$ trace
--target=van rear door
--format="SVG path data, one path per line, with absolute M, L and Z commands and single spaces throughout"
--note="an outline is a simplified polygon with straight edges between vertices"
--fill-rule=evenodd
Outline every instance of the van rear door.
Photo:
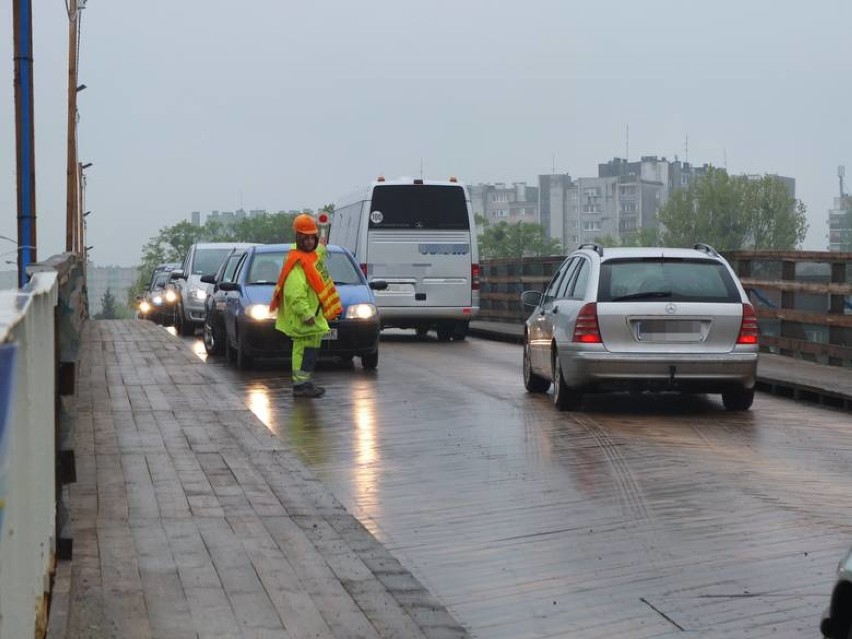
M 408 185 L 378 185 L 374 188 L 369 214 L 367 256 L 371 279 L 383 279 L 389 283 L 387 291 L 376 291 L 377 303 L 381 306 L 465 307 L 471 305 L 471 227 L 468 205 L 463 187 L 456 185 Z

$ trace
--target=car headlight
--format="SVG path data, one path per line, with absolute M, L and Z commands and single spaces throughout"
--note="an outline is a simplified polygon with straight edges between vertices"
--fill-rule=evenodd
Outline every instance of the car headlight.
M 145 313 L 149 312 L 151 308 L 150 304 L 146 301 L 142 301 L 140 304 L 139 308 L 140 312 Z
M 163 301 L 163 297 L 161 295 L 157 295 L 152 298 L 152 300 L 153 304 L 157 306 L 162 305 Z
M 369 319 L 375 317 L 377 314 L 377 309 L 375 305 L 371 303 L 361 303 L 350 305 L 347 309 L 345 317 L 347 319 Z
M 207 292 L 203 289 L 195 287 L 192 287 L 190 291 L 190 296 L 199 301 L 204 301 L 207 296 Z
M 165 298 L 166 302 L 172 303 L 176 301 L 177 297 L 177 294 L 172 290 L 168 290 L 165 294 Z
M 246 313 L 251 319 L 259 321 L 275 319 L 277 317 L 277 313 L 271 313 L 267 304 L 254 304 L 247 307 Z

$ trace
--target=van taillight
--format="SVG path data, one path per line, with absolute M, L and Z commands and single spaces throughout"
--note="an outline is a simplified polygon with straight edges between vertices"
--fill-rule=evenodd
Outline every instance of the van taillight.
M 477 264 L 471 264 L 471 287 L 473 291 L 480 290 L 480 266 Z
M 572 342 L 591 343 L 602 343 L 599 327 L 596 303 L 589 303 L 582 307 L 577 317 L 574 329 L 573 338 Z
M 751 304 L 743 303 L 743 312 L 741 326 L 737 342 L 737 344 L 757 344 L 759 337 L 759 330 L 758 321 L 754 309 Z
M 365 277 L 368 277 L 368 264 L 364 263 L 359 264 L 359 265 Z

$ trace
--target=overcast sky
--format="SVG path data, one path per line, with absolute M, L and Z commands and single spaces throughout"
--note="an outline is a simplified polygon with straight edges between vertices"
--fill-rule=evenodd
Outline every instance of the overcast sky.
M 95 264 L 135 265 L 144 242 L 162 227 L 189 218 L 190 211 L 316 208 L 378 176 L 420 175 L 441 180 L 454 174 L 467 183 L 528 181 L 555 168 L 579 177 L 597 175 L 597 163 L 625 155 L 628 124 L 630 160 L 646 155 L 686 157 L 694 164 L 711 163 L 737 173 L 777 173 L 793 177 L 811 218 L 806 248 L 825 249 L 827 211 L 838 192 L 837 165 L 852 164 L 851 4 L 848 0 L 788 1 L 568 1 L 431 0 L 427 2 L 327 0 L 323 2 L 186 0 L 89 0 L 83 14 L 79 81 L 89 87 L 79 94 L 81 161 L 94 163 L 87 173 L 88 244 Z M 64 250 L 67 59 L 67 18 L 62 0 L 33 0 L 38 234 L 40 259 Z M 13 69 L 11 2 L 4 2 L 0 30 L 0 235 L 16 237 Z M 0 254 L 14 246 L 0 239 Z

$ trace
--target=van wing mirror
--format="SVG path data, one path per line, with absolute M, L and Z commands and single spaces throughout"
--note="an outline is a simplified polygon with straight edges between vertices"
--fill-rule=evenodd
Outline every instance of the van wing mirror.
M 170 274 L 170 279 L 173 280 L 184 279 L 185 277 L 185 272 L 181 269 L 174 269 Z
M 219 289 L 226 292 L 233 291 L 240 291 L 241 287 L 239 283 L 235 282 L 221 282 L 219 285 Z
M 541 292 L 537 291 L 530 290 L 522 293 L 521 297 L 521 301 L 524 307 L 534 308 L 538 307 L 541 302 L 543 296 Z
M 375 290 L 386 290 L 388 287 L 388 283 L 383 280 L 374 280 L 369 282 L 370 289 Z
M 200 281 L 203 283 L 210 284 L 212 285 L 216 283 L 215 278 L 215 274 L 205 274 L 201 276 Z

